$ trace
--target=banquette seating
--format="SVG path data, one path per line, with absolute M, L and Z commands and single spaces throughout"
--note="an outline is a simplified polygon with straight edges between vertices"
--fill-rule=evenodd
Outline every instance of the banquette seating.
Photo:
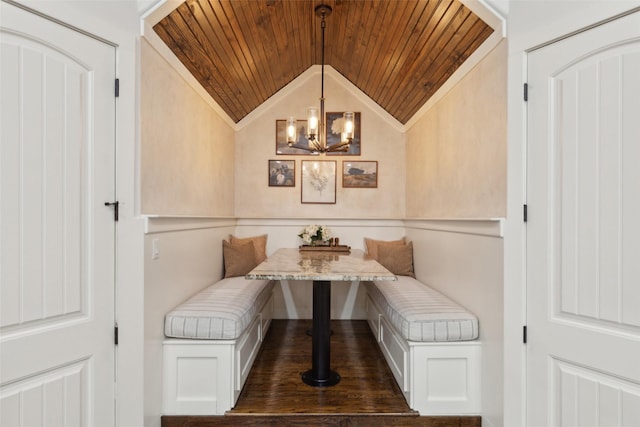
M 369 256 L 375 259 L 396 275 L 399 280 L 392 282 L 365 282 L 367 293 L 366 308 L 369 325 L 392 372 L 410 407 L 424 415 L 438 414 L 475 415 L 481 413 L 481 343 L 477 340 L 479 333 L 478 319 L 470 312 L 444 295 L 415 279 L 413 268 L 413 244 L 402 239 L 395 241 L 380 241 L 365 238 L 365 245 Z
M 385 242 L 364 239 L 368 254 L 399 277 L 395 282 L 366 282 L 367 297 L 366 302 L 367 320 L 385 358 L 410 407 L 424 415 L 474 415 L 481 413 L 480 388 L 481 344 L 478 340 L 478 320 L 474 315 L 447 297 L 415 279 L 413 272 L 412 244 L 403 241 Z M 265 280 L 245 280 L 244 275 L 265 258 L 266 235 L 248 239 L 237 239 L 232 237 L 230 242 L 223 242 L 225 269 L 225 278 L 204 289 L 165 315 L 165 340 L 163 344 L 163 414 L 168 415 L 222 415 L 235 405 L 273 317 L 273 282 Z
M 245 280 L 244 275 L 265 258 L 266 235 L 248 239 L 238 239 L 232 236 L 230 242 L 223 242 L 225 277 L 194 295 L 165 316 L 165 339 L 163 343 L 163 414 L 168 415 L 221 415 L 234 406 L 237 400 L 269 327 L 273 313 L 273 281 L 263 280 Z
M 221 415 L 233 407 L 240 393 L 272 319 L 273 305 L 273 281 L 246 280 L 242 276 L 223 279 L 198 293 L 165 316 L 165 334 L 168 338 L 163 343 L 164 358 L 163 377 L 163 412 L 167 415 Z

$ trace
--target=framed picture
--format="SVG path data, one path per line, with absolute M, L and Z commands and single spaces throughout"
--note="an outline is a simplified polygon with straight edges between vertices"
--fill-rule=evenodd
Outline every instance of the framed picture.
M 276 155 L 316 155 L 319 153 L 314 153 L 296 148 L 289 147 L 286 140 L 286 120 L 276 120 Z M 297 120 L 297 134 L 296 145 L 308 146 L 308 141 L 306 137 L 307 131 L 307 120 Z
M 328 146 L 341 142 L 343 125 L 343 112 L 328 112 L 326 115 L 326 141 Z M 335 152 L 327 153 L 327 155 L 361 155 L 361 112 L 354 112 L 354 137 L 348 151 L 346 152 Z
M 346 188 L 377 188 L 378 161 L 342 161 L 342 186 Z
M 336 161 L 320 161 L 302 160 L 301 199 L 301 203 L 313 203 L 336 204 Z
M 269 187 L 295 187 L 295 160 L 268 160 L 269 182 Z

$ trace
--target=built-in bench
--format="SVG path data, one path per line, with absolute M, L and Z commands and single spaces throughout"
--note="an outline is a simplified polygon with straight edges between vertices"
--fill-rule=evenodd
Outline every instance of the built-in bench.
M 415 279 L 407 276 L 398 276 L 398 282 L 367 282 L 367 316 L 369 324 L 392 372 L 410 407 L 424 415 L 444 414 L 467 415 L 478 415 L 481 411 L 481 344 L 478 340 L 478 320 L 474 315 L 447 297 Z
M 163 341 L 163 414 L 168 415 L 222 415 L 235 405 L 270 324 L 273 312 L 273 282 L 265 280 L 248 280 L 241 276 L 222 279 L 201 291 L 165 315 L 165 334 L 167 339 Z
M 478 321 L 475 316 L 445 296 L 411 277 L 399 275 L 397 281 L 364 283 L 367 290 L 366 308 L 368 322 L 392 372 L 410 407 L 424 415 L 477 415 L 481 413 L 481 344 L 478 340 Z M 168 415 L 221 415 L 233 408 L 245 383 L 273 317 L 273 282 L 265 280 L 246 280 L 242 275 L 223 279 L 194 295 L 165 316 L 165 339 L 163 343 L 163 414 Z

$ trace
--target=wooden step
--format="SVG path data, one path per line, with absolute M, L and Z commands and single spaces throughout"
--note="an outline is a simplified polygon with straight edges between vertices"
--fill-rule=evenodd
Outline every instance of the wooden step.
M 432 416 L 373 414 L 334 415 L 330 414 L 300 415 L 288 415 L 284 414 L 268 415 L 231 414 L 223 416 L 162 416 L 162 427 L 231 427 L 244 426 L 285 427 L 313 427 L 317 426 L 330 427 L 444 427 L 481 427 L 480 417 Z

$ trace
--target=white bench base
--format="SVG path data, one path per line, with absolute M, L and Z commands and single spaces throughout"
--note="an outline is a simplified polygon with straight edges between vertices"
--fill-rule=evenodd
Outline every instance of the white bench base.
M 408 341 L 399 334 L 385 317 L 382 311 L 367 294 L 366 306 L 368 322 L 384 356 L 409 406 L 423 415 L 479 415 L 481 411 L 481 345 L 480 341 L 438 342 L 426 342 Z
M 249 326 L 240 337 L 234 340 L 166 339 L 163 343 L 163 415 L 222 415 L 234 406 L 245 383 L 273 317 L 273 296 L 272 294 Z

